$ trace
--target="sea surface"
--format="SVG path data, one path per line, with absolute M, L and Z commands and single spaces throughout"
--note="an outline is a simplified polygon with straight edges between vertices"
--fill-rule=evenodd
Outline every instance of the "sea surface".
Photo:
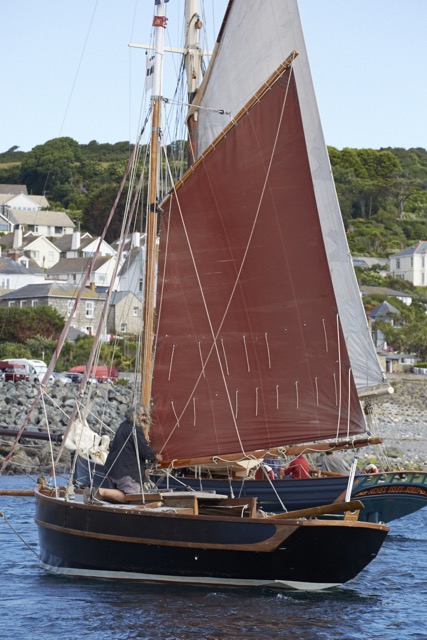
M 351 640 L 427 640 L 427 508 L 391 524 L 391 531 L 377 558 L 352 582 L 331 592 L 307 593 L 233 590 L 142 585 L 131 583 L 62 578 L 45 574 L 39 567 L 37 530 L 33 520 L 34 498 L 0 496 L 0 544 L 1 562 L 0 585 L 0 637 L 4 640 L 45 640 L 50 637 L 59 640 L 78 640 L 88 638 L 92 640 L 127 639 L 197 640 L 248 639 L 333 640 L 340 638 Z M 0 489 L 34 488 L 34 478 L 0 476 Z

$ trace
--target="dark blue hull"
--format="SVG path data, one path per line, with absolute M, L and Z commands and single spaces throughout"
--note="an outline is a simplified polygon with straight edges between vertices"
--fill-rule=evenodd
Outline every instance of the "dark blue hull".
M 85 505 L 78 496 L 72 501 L 36 492 L 36 521 L 39 532 L 41 565 L 49 572 L 64 575 L 84 577 L 133 580 L 148 582 L 245 587 L 264 586 L 287 589 L 318 590 L 340 585 L 358 575 L 376 556 L 388 532 L 387 526 L 348 520 L 337 521 L 251 517 L 227 517 L 203 515 L 199 513 L 187 514 L 127 508 L 108 505 Z

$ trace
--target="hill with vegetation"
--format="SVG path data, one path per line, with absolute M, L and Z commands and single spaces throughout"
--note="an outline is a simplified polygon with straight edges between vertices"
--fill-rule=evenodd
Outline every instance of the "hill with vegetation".
M 399 148 L 371 149 L 330 148 L 329 154 L 347 236 L 352 255 L 384 258 L 421 240 L 427 240 L 427 152 L 424 148 L 404 149 Z M 127 142 L 111 144 L 92 141 L 84 146 L 69 137 L 54 139 L 35 147 L 30 152 L 21 152 L 16 146 L 0 154 L 0 184 L 26 184 L 29 193 L 47 196 L 52 210 L 65 210 L 73 221 L 79 223 L 81 230 L 97 235 L 101 233 L 115 197 L 133 147 Z M 400 313 L 399 322 L 383 327 L 387 339 L 396 349 L 414 352 L 427 360 L 427 325 L 425 318 L 426 288 L 417 288 L 402 279 L 381 277 L 379 266 L 366 271 L 356 269 L 360 285 L 380 285 L 411 293 L 415 302 L 410 308 L 400 304 L 394 298 L 390 300 L 394 306 L 398 305 Z M 168 147 L 168 156 L 174 168 L 183 171 L 186 146 L 184 142 L 178 141 Z M 106 238 L 110 242 L 118 238 L 126 196 L 126 190 L 118 206 L 117 222 L 112 224 Z M 364 300 L 367 313 L 385 298 L 380 296 L 372 296 Z
M 427 150 L 420 148 L 412 149 L 390 148 L 377 150 L 345 148 L 341 150 L 330 147 L 329 153 L 344 222 L 352 255 L 386 257 L 420 240 L 427 240 Z M 114 144 L 91 142 L 83 146 L 70 137 L 54 139 L 35 147 L 30 152 L 20 152 L 18 146 L 0 154 L 0 184 L 26 184 L 29 193 L 47 196 L 52 210 L 65 210 L 74 222 L 80 222 L 83 231 L 99 234 L 113 202 L 132 148 L 128 141 Z M 175 164 L 182 170 L 186 144 L 178 141 L 168 149 L 170 159 L 178 154 Z M 117 237 L 119 229 L 113 225 L 107 239 L 111 241 Z M 124 194 L 118 209 L 123 208 L 126 194 Z

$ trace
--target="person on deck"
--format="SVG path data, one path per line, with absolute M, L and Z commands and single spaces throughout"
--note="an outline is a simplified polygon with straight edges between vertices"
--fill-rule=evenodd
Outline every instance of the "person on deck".
M 92 494 L 85 489 L 85 501 L 89 502 L 92 498 L 121 503 L 125 500 L 126 494 L 135 493 L 141 493 L 144 489 L 143 485 L 146 481 L 146 461 L 162 461 L 162 456 L 154 452 L 148 443 L 150 424 L 150 416 L 144 404 L 138 403 L 133 407 L 129 408 L 125 415 L 126 419 L 122 422 L 118 428 L 105 464 L 106 472 L 114 488 L 99 488 Z
M 320 467 L 321 470 L 327 471 L 343 475 L 349 475 L 350 471 L 350 467 L 346 461 L 339 456 L 333 451 L 327 451 L 323 454 L 317 459 L 317 463 Z
M 364 469 L 364 472 L 368 474 L 380 473 L 378 468 L 375 464 L 371 463 L 367 465 L 366 465 Z
M 295 458 L 283 472 L 281 475 L 281 479 L 285 476 L 290 475 L 294 479 L 305 479 L 310 477 L 310 466 L 305 456 L 301 454 Z

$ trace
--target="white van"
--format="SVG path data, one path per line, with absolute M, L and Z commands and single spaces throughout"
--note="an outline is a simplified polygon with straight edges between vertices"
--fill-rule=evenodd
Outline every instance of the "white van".
M 6 360 L 11 363 L 15 364 L 19 364 L 22 366 L 24 366 L 29 377 L 30 381 L 36 379 L 42 381 L 47 370 L 47 366 L 45 362 L 40 360 L 17 358 L 19 359 L 15 359 L 7 358 Z

